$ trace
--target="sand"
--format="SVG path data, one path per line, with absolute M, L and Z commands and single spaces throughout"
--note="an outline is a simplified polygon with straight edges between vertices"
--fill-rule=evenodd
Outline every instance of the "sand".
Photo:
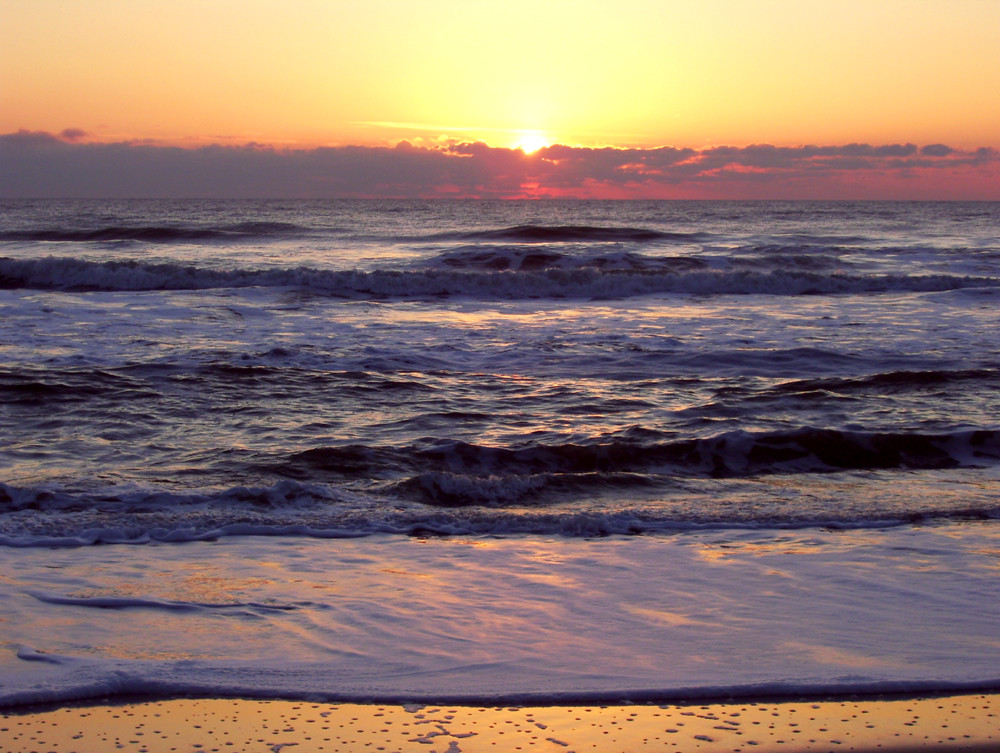
M 93 753 L 124 750 L 145 753 L 208 753 L 219 751 L 310 753 L 321 751 L 422 751 L 426 753 L 476 753 L 482 751 L 552 751 L 557 753 L 667 751 L 698 753 L 794 751 L 1000 751 L 1000 693 L 945 697 L 733 702 L 723 704 L 509 707 L 363 705 L 228 699 L 186 699 L 0 712 L 0 749 L 7 753 L 42 751 Z

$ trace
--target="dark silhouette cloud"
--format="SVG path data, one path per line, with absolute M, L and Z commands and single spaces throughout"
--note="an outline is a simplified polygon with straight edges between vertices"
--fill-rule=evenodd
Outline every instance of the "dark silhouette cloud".
M 51 133 L 40 131 L 30 131 L 22 129 L 12 133 L 0 135 L 0 146 L 5 146 L 15 149 L 51 145 L 59 143 L 59 139 Z
M 944 145 L 868 144 L 781 146 L 759 144 L 703 148 L 592 148 L 552 145 L 531 154 L 472 141 L 425 148 L 404 141 L 393 147 L 342 146 L 305 149 L 281 149 L 257 144 L 184 148 L 138 142 L 92 143 L 82 129 L 69 128 L 58 134 L 24 130 L 0 136 L 0 197 L 361 197 L 680 196 L 823 197 L 851 187 L 864 198 L 878 197 L 878 187 L 894 181 L 922 198 L 941 188 L 935 175 L 965 176 L 968 194 L 976 185 L 993 186 L 982 198 L 997 198 L 1000 154 L 989 146 L 967 152 Z
M 949 146 L 942 144 L 932 144 L 924 146 L 921 150 L 922 154 L 933 157 L 942 157 L 950 155 L 954 150 Z
M 67 128 L 60 132 L 59 136 L 66 141 L 77 141 L 86 137 L 89 135 L 87 131 L 77 128 Z

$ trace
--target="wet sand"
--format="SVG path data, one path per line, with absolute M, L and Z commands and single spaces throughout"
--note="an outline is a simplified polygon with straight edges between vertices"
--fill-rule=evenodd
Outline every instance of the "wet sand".
M 559 753 L 665 751 L 700 753 L 839 751 L 1000 751 L 1000 693 L 927 698 L 883 698 L 662 705 L 503 707 L 365 705 L 228 699 L 189 699 L 0 712 L 0 749 L 8 753 L 35 751 L 94 753 L 123 750 L 144 753 L 210 753 L 216 751 L 315 753 L 322 751 L 424 751 L 428 753 L 477 753 L 483 751 L 551 751 Z

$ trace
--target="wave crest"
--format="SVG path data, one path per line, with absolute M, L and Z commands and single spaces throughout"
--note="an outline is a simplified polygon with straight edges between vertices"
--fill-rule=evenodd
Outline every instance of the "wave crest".
M 695 242 L 706 237 L 705 233 L 687 233 L 659 231 L 645 228 L 631 227 L 575 225 L 542 225 L 528 224 L 480 231 L 443 233 L 431 236 L 435 239 L 453 239 L 477 241 L 506 241 L 530 243 L 545 242 L 622 242 L 645 243 L 658 241 Z
M 656 294 L 743 295 L 828 295 L 891 292 L 929 292 L 979 288 L 1000 288 L 1000 278 L 946 275 L 868 275 L 826 274 L 808 271 L 691 271 L 581 268 L 526 270 L 429 269 L 357 271 L 307 268 L 245 269 L 211 269 L 172 263 L 149 264 L 133 260 L 96 262 L 75 258 L 48 257 L 36 259 L 0 258 L 0 288 L 96 291 L 194 290 L 255 287 L 297 289 L 317 294 L 357 299 L 398 299 L 440 297 L 466 297 L 475 299 L 592 298 L 609 299 Z
M 807 427 L 788 431 L 758 432 L 733 431 L 702 439 L 636 441 L 625 437 L 583 444 L 535 445 L 519 448 L 494 447 L 458 441 L 442 442 L 428 447 L 374 448 L 358 445 L 316 448 L 292 455 L 273 469 L 300 477 L 324 471 L 344 476 L 394 467 L 406 472 L 440 474 L 412 479 L 407 486 L 427 495 L 437 489 L 442 499 L 463 497 L 452 476 L 459 474 L 487 479 L 542 474 L 654 474 L 670 478 L 727 478 L 786 473 L 820 473 L 837 471 L 882 469 L 923 470 L 990 465 L 1000 462 L 1000 431 L 974 430 L 937 434 L 848 431 Z

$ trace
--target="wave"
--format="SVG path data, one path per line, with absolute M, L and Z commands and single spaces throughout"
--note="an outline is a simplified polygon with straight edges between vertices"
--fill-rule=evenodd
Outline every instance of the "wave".
M 487 230 L 438 233 L 424 238 L 437 240 L 502 241 L 529 243 L 546 242 L 550 243 L 567 242 L 621 242 L 644 243 L 660 241 L 668 241 L 681 243 L 701 241 L 710 236 L 702 232 L 685 233 L 660 231 L 644 228 L 608 226 L 568 225 L 540 225 L 528 224 Z
M 334 486 L 285 480 L 271 487 L 237 487 L 210 492 L 175 492 L 151 490 L 116 493 L 110 490 L 94 494 L 51 489 L 18 488 L 0 485 L 0 494 L 35 501 L 18 512 L 0 515 L 0 546 L 19 548 L 71 548 L 104 544 L 180 543 L 242 536 L 341 539 L 382 535 L 423 536 L 510 536 L 529 535 L 574 538 L 682 533 L 691 531 L 796 530 L 819 527 L 840 530 L 884 529 L 934 521 L 1000 520 L 1000 503 L 995 498 L 949 502 L 929 493 L 919 506 L 884 506 L 842 499 L 840 490 L 810 506 L 797 505 L 794 511 L 780 500 L 744 500 L 743 504 L 706 505 L 704 492 L 688 502 L 656 506 L 634 502 L 611 508 L 593 504 L 510 506 L 510 487 L 546 483 L 532 478 L 462 478 L 453 475 L 446 483 L 441 476 L 431 482 L 439 487 L 447 483 L 449 495 L 464 495 L 468 489 L 478 496 L 473 505 L 468 497 L 453 496 L 454 505 L 412 503 L 401 499 L 359 495 Z M 506 507 L 490 506 L 482 497 L 483 487 L 507 498 Z M 86 604 L 80 606 L 124 607 L 145 605 L 126 603 Z
M 273 222 L 243 222 L 217 226 L 173 226 L 169 225 L 123 226 L 112 225 L 93 228 L 45 228 L 33 230 L 12 230 L 0 231 L 0 241 L 69 242 L 100 242 L 135 241 L 164 244 L 203 241 L 248 240 L 255 238 L 284 237 L 306 233 L 307 229 L 291 223 Z
M 900 370 L 857 377 L 836 377 L 795 380 L 783 383 L 770 388 L 767 392 L 778 394 L 796 394 L 820 391 L 835 393 L 849 393 L 875 390 L 881 393 L 889 393 L 946 386 L 954 384 L 972 382 L 1000 383 L 1000 370 L 989 368 L 971 368 L 951 370 Z
M 96 543 L 203 540 L 236 535 L 351 537 L 376 534 L 431 535 L 507 535 L 595 536 L 715 528 L 885 527 L 935 519 L 1000 519 L 1000 504 L 986 482 L 1000 462 L 1000 431 L 986 429 L 935 434 L 865 432 L 807 428 L 781 432 L 730 432 L 703 439 L 676 440 L 649 430 L 615 435 L 587 444 L 539 444 L 510 448 L 437 440 L 401 447 L 338 446 L 320 447 L 271 458 L 249 455 L 239 461 L 238 477 L 284 479 L 270 486 L 248 486 L 188 491 L 134 486 L 94 489 L 0 484 L 0 546 L 77 546 Z M 912 474 L 945 469 L 969 476 L 968 494 L 934 491 L 936 474 Z M 901 493 L 869 499 L 856 488 L 868 477 L 882 489 L 898 481 Z M 790 483 L 799 490 L 792 506 L 778 492 Z M 914 491 L 918 483 L 931 483 L 927 494 Z
M 484 477 L 541 474 L 653 474 L 684 478 L 729 478 L 785 473 L 809 473 L 878 469 L 924 470 L 991 465 L 1000 461 L 1000 431 L 984 429 L 935 434 L 850 431 L 806 427 L 787 431 L 757 432 L 735 431 L 700 439 L 638 441 L 625 437 L 586 444 L 535 444 L 519 448 L 496 447 L 453 441 L 424 446 L 395 448 L 355 445 L 315 448 L 294 454 L 272 469 L 299 478 L 323 471 L 338 474 L 372 473 L 388 467 L 419 473 L 449 473 Z M 409 481 L 410 487 L 427 489 L 425 481 Z
M 455 248 L 440 254 L 428 260 L 428 265 L 462 269 L 538 271 L 548 269 L 645 270 L 675 272 L 707 268 L 707 262 L 690 256 L 651 256 L 629 251 L 620 251 L 609 253 L 599 253 L 591 249 L 584 251 L 577 249 L 570 253 L 564 252 L 550 246 L 542 247 L 474 245 Z
M 293 611 L 309 605 L 303 604 L 277 604 L 254 602 L 197 602 L 135 597 L 92 596 L 74 597 L 35 591 L 28 591 L 29 595 L 41 602 L 56 605 L 121 610 L 134 608 L 147 609 L 156 609 L 177 612 L 191 612 L 225 610 L 236 610 L 252 613 Z
M 145 400 L 157 397 L 158 393 L 141 380 L 103 369 L 83 369 L 69 370 L 50 369 L 42 370 L 32 369 L 0 368 L 0 400 L 9 405 L 22 404 L 43 404 L 68 403 L 88 400 L 96 397 L 113 395 L 116 401 Z
M 470 270 L 434 269 L 360 271 L 306 268 L 250 269 L 211 269 L 172 263 L 149 264 L 133 260 L 97 262 L 74 258 L 19 259 L 0 257 L 0 288 L 87 291 L 200 290 L 255 287 L 292 288 L 317 294 L 356 299 L 391 299 L 461 297 L 484 299 L 578 298 L 589 299 L 610 299 L 656 294 L 741 295 L 825 295 L 894 292 L 936 292 L 978 288 L 1000 288 L 1000 278 L 941 274 L 915 275 L 890 274 L 874 275 L 825 274 L 811 271 L 668 271 L 613 269 Z
M 325 666 L 303 669 L 243 667 L 240 675 L 227 665 L 224 672 L 210 665 L 199 675 L 192 662 L 178 668 L 167 663 L 113 662 L 102 668 L 101 660 L 39 651 L 29 646 L 20 646 L 15 655 L 22 661 L 44 663 L 73 670 L 73 681 L 62 685 L 54 681 L 0 693 L 0 708 L 107 703 L 112 699 L 158 701 L 201 699 L 233 699 L 270 702 L 280 699 L 312 706 L 319 704 L 359 704 L 402 707 L 410 711 L 421 710 L 418 723 L 428 724 L 428 733 L 409 740 L 429 745 L 453 717 L 438 710 L 443 706 L 498 708 L 578 706 L 627 706 L 635 704 L 709 704 L 745 702 L 752 705 L 763 700 L 770 706 L 780 699 L 802 704 L 812 698 L 816 704 L 840 699 L 854 703 L 867 697 L 883 702 L 888 697 L 906 698 L 991 693 L 1000 685 L 1000 677 L 965 680 L 944 679 L 922 680 L 867 680 L 855 676 L 815 682 L 784 681 L 611 689 L 601 690 L 442 691 L 436 688 L 400 691 L 334 687 L 330 678 L 338 676 Z M 423 710 L 425 706 L 442 716 L 440 723 L 431 726 L 434 715 Z M 280 743 L 268 746 L 273 751 L 299 743 Z M 568 745 L 551 736 L 552 747 Z M 983 750 L 987 748 L 972 746 L 953 750 Z M 729 732 L 739 727 L 720 726 Z M 460 750 L 453 741 L 449 750 Z

